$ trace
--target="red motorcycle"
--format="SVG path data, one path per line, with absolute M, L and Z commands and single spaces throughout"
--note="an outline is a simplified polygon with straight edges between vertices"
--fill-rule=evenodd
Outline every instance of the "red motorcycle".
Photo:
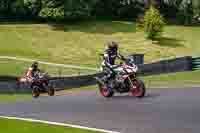
M 35 99 L 36 98 L 40 96 L 40 93 L 45 93 L 47 92 L 49 96 L 54 96 L 55 92 L 55 90 L 52 85 L 50 85 L 49 81 L 49 77 L 47 73 L 42 73 L 38 72 L 34 77 L 31 83 L 32 95 Z
M 96 78 L 101 95 L 108 98 L 113 96 L 115 92 L 120 93 L 126 93 L 130 92 L 133 96 L 140 98 L 144 97 L 146 92 L 145 85 L 143 81 L 137 78 L 137 73 L 138 69 L 137 65 L 135 65 L 133 60 L 132 59 L 128 59 L 122 64 L 121 62 L 121 65 L 117 65 L 110 67 L 111 66 L 106 66 L 114 75 L 114 77 L 105 82 L 101 82 L 103 81 L 102 78 Z

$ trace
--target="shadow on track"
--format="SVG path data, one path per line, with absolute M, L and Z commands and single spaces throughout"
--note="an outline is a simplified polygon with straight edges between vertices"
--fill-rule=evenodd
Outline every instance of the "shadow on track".
M 111 98 L 110 99 L 118 100 L 122 100 L 123 98 L 123 100 L 136 99 L 140 100 L 145 99 L 153 99 L 158 97 L 161 95 L 158 93 L 152 93 L 148 94 L 144 97 L 142 98 L 138 98 L 133 96 L 127 95 L 122 95 L 114 96 Z

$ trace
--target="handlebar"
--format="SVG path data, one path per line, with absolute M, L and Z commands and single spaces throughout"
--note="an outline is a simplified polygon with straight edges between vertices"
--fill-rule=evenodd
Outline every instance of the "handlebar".
M 36 73 L 36 74 L 35 78 L 40 79 L 48 77 L 48 73 L 47 72 L 43 73 L 40 72 Z

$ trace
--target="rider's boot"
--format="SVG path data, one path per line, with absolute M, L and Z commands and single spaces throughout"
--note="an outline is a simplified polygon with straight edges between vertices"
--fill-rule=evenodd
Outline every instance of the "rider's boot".
M 97 77 L 95 77 L 96 80 L 99 84 L 104 85 L 105 83 L 103 80 Z

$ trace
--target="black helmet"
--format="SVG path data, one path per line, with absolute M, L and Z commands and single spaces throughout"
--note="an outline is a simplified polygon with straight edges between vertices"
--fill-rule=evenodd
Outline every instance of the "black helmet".
M 34 63 L 30 66 L 33 68 L 37 68 L 39 63 L 35 61 L 36 62 L 32 62 Z
M 117 51 L 118 49 L 118 43 L 113 41 L 109 42 L 108 42 L 107 46 L 108 44 L 108 48 L 109 50 L 113 50 Z

